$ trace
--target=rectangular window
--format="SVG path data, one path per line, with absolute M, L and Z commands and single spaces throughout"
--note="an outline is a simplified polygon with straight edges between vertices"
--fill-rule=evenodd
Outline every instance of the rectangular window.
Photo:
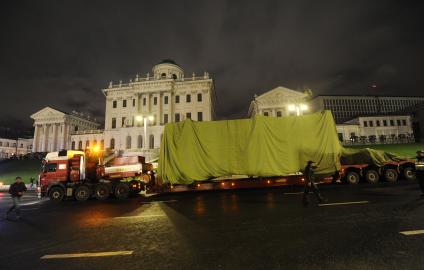
M 281 111 L 277 111 L 277 117 L 281 117 L 282 116 L 282 112 Z
M 263 112 L 264 116 L 268 116 L 269 115 L 268 112 L 264 112 L 264 114 Z
M 164 114 L 164 124 L 167 124 L 168 122 L 168 114 Z
M 127 105 L 127 100 L 123 100 L 123 107 L 126 107 Z
M 155 104 L 153 105 L 157 105 L 157 97 L 154 97 L 153 103 Z
M 203 113 L 202 112 L 198 112 L 197 115 L 197 121 L 203 121 Z
M 164 104 L 168 104 L 168 96 L 165 96 L 164 99 Z
M 132 116 L 132 120 L 131 118 L 132 123 L 131 124 L 133 128 L 135 124 L 135 116 Z
M 400 126 L 401 126 L 401 120 L 398 119 L 397 121 L 397 125 Z
M 405 119 L 403 121 L 402 119 L 402 123 L 405 127 L 407 124 L 407 123 Z
M 387 120 L 383 120 L 383 126 L 387 126 Z
M 125 125 L 125 123 L 126 117 L 122 117 L 121 126 L 124 127 Z
M 186 101 L 187 103 L 191 102 L 191 96 L 192 95 L 188 94 L 186 96 Z
M 133 107 L 135 107 L 136 101 L 137 100 L 133 99 Z
M 176 97 L 175 95 L 175 103 L 179 103 L 180 102 L 180 98 L 178 94 Z
M 143 98 L 143 106 L 146 106 L 146 98 Z
M 372 127 L 373 127 L 373 121 L 369 121 L 369 126 Z
M 57 168 L 57 164 L 55 163 L 48 163 L 47 168 L 47 172 L 56 172 Z
M 180 120 L 180 115 L 181 114 L 177 113 L 175 115 L 175 122 L 179 122 Z
M 390 120 L 390 126 L 394 126 L 394 120 Z
M 366 121 L 363 122 L 364 127 L 368 127 L 368 122 Z
M 380 124 L 380 120 L 377 120 L 376 123 L 376 124 L 379 128 Z
M 115 129 L 116 127 L 116 118 L 112 118 L 112 129 Z
M 189 112 L 187 113 L 186 114 L 186 119 L 191 119 L 191 113 Z
M 117 108 L 117 102 L 115 99 L 113 102 L 113 108 Z
M 197 101 L 200 102 L 202 101 L 202 95 L 203 94 L 199 93 L 197 95 Z

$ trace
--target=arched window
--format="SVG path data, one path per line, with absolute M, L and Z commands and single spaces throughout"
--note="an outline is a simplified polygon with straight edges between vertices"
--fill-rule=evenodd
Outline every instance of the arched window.
M 150 149 L 154 149 L 154 135 L 152 135 L 154 134 L 150 135 L 149 140 L 149 147 Z
M 75 148 L 75 141 L 72 141 L 71 148 L 73 151 Z
M 89 140 L 86 140 L 86 144 L 85 146 L 87 149 L 90 145 L 90 144 Z
M 104 149 L 104 139 L 102 139 L 100 144 L 100 148 L 103 149 Z
M 143 146 L 143 139 L 142 135 L 138 135 L 137 146 L 138 148 L 142 148 Z
M 166 73 L 162 73 L 161 76 L 161 78 L 166 78 Z
M 177 79 L 177 75 L 176 74 L 172 74 L 172 77 L 175 81 Z
M 83 142 L 81 141 L 79 141 L 78 145 L 78 149 L 81 150 L 82 150 L 83 147 L 82 146 Z
M 110 149 L 112 149 L 112 151 L 115 147 L 115 140 L 113 137 L 110 141 Z
M 131 147 L 131 136 L 127 136 L 126 139 L 126 149 L 130 149 Z

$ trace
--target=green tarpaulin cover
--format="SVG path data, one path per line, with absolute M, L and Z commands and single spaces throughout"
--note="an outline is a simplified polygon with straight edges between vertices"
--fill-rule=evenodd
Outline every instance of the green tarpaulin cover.
M 360 164 L 367 164 L 379 166 L 383 165 L 386 162 L 396 162 L 406 159 L 395 154 L 379 150 L 372 149 L 368 148 L 358 149 L 346 148 L 342 148 L 341 158 L 340 160 L 341 164 L 345 165 Z
M 330 110 L 302 116 L 272 117 L 258 116 L 252 119 L 200 122 L 196 122 L 189 120 L 177 123 L 170 123 L 165 126 L 160 152 L 159 166 L 158 171 L 164 183 L 179 184 L 189 184 L 195 181 L 207 180 L 216 177 L 232 175 L 265 176 L 283 176 L 297 173 L 302 170 L 309 159 L 316 162 L 318 167 L 317 174 L 329 174 L 337 171 L 340 167 L 341 146 L 339 142 L 334 121 Z

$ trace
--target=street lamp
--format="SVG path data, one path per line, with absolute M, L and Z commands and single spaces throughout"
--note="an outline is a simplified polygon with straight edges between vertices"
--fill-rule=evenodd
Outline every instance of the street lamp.
M 146 148 L 147 130 L 147 121 L 153 122 L 154 118 L 154 116 L 152 115 L 145 115 L 147 116 L 137 115 L 135 119 L 140 122 L 143 121 L 144 123 L 144 129 L 143 146 L 143 150 L 148 149 Z
M 304 104 L 291 104 L 289 105 L 288 106 L 288 110 L 292 112 L 294 112 L 295 111 L 297 116 L 303 115 L 302 114 L 303 112 L 309 110 L 308 105 Z

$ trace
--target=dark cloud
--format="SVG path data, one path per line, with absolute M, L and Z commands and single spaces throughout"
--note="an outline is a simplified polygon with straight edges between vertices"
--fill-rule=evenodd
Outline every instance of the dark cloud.
M 127 81 L 138 73 L 145 75 L 154 64 L 165 58 L 175 59 L 188 73 L 208 71 L 215 77 L 217 101 L 216 111 L 219 118 L 232 118 L 245 117 L 251 100 L 255 93 L 259 94 L 280 85 L 295 89 L 311 88 L 315 94 L 349 94 L 422 95 L 423 75 L 423 4 L 418 2 L 384 1 L 211 1 L 11 1 L 2 5 L 0 20 L 0 56 L 1 108 L 0 123 L 30 125 L 29 115 L 39 109 L 48 105 L 69 111 L 74 110 L 87 111 L 101 119 L 104 112 L 104 98 L 100 90 L 111 81 Z M 370 84 L 377 84 L 377 89 L 370 92 Z

